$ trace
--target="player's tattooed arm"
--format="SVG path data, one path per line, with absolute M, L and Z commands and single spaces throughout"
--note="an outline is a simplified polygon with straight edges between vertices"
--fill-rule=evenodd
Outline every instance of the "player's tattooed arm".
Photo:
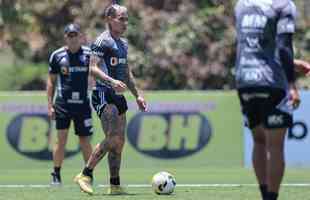
M 137 98 L 139 95 L 140 97 L 139 91 L 136 85 L 136 82 L 134 78 L 131 70 L 129 69 L 128 68 L 127 77 L 125 77 L 126 82 L 125 82 L 128 88 L 131 92 L 133 95 L 134 96 Z
M 103 61 L 97 56 L 93 54 L 90 57 L 89 67 L 90 69 L 90 74 L 96 78 L 98 78 L 103 81 L 111 81 L 111 77 L 110 77 L 105 73 L 101 70 L 100 71 L 100 67 L 99 67 Z
M 48 108 L 48 115 L 52 120 L 55 116 L 55 112 L 53 106 L 53 100 L 55 92 L 55 88 L 57 77 L 55 74 L 50 74 L 52 73 L 48 74 L 47 83 L 47 89 L 46 87 L 47 92 Z
M 111 84 L 111 85 L 114 89 L 116 92 L 120 92 L 121 93 L 125 91 L 127 87 L 126 86 L 123 82 L 116 80 L 111 77 L 101 70 L 99 66 L 105 61 L 96 55 L 92 54 L 90 57 L 90 71 L 91 75 L 103 81 L 105 81 Z
M 131 70 L 128 67 L 127 77 L 125 77 L 126 83 L 128 88 L 136 99 L 136 101 L 140 110 L 143 111 L 147 111 L 146 102 L 140 91 L 138 89 L 136 85 L 135 79 Z

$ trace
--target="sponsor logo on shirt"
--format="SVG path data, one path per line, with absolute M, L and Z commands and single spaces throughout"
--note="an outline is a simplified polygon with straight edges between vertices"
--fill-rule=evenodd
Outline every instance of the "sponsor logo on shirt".
M 78 92 L 72 92 L 71 97 L 72 98 L 67 100 L 68 103 L 77 104 L 83 104 L 84 102 L 84 101 L 80 99 L 80 93 Z
M 88 70 L 88 68 L 87 67 L 79 66 L 74 66 L 70 68 L 69 69 L 70 74 L 71 73 L 78 72 L 87 72 Z
M 244 65 L 247 66 L 259 66 L 264 65 L 267 63 L 264 60 L 255 58 L 249 58 L 241 57 L 240 63 L 243 67 Z
M 261 29 L 265 27 L 267 23 L 268 20 L 266 16 L 262 15 L 254 14 L 250 14 L 252 15 L 244 15 L 243 19 L 241 24 L 242 28 L 248 28 Z
M 128 59 L 124 58 L 111 57 L 110 61 L 110 65 L 113 66 L 115 66 L 119 64 L 127 64 L 127 60 Z

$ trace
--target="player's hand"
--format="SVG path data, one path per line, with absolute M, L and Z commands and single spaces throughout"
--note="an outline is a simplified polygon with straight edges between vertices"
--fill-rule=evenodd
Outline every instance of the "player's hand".
M 294 108 L 292 109 L 297 109 L 299 106 L 301 101 L 300 98 L 298 91 L 295 84 L 290 84 L 289 94 L 290 96 L 289 95 L 290 101 L 290 105 Z
M 139 108 L 139 110 L 144 112 L 147 111 L 147 107 L 145 99 L 141 96 L 138 96 L 136 99 L 137 104 Z
M 55 110 L 53 106 L 54 105 L 49 105 L 48 108 L 48 117 L 51 119 L 55 119 Z
M 306 75 L 306 76 L 310 76 L 310 63 L 307 62 L 303 60 L 299 60 L 295 59 L 294 62 L 294 66 L 296 69 L 296 71 L 298 71 Z
M 111 84 L 116 93 L 123 93 L 125 92 L 127 88 L 126 84 L 121 81 L 113 79 L 113 81 L 111 81 Z

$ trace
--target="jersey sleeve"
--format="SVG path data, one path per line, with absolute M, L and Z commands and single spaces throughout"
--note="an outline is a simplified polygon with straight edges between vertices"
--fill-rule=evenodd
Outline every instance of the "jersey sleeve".
M 290 33 L 294 33 L 296 28 L 295 29 L 296 25 L 297 10 L 295 5 L 291 0 L 286 7 L 281 11 L 277 26 L 277 34 Z
M 55 53 L 52 53 L 49 59 L 49 73 L 55 74 L 59 73 L 59 67 L 56 60 L 56 56 Z
M 97 39 L 94 43 L 91 44 L 91 54 L 94 55 L 98 56 L 100 58 L 104 58 L 105 54 L 106 55 L 108 51 L 108 45 L 106 41 L 104 40 Z

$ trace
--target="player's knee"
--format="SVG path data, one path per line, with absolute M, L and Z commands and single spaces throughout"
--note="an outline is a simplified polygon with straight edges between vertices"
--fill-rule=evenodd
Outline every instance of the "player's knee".
M 66 144 L 66 140 L 64 139 L 58 139 L 55 143 L 56 148 L 64 148 L 64 147 Z
M 123 136 L 115 136 L 111 138 L 111 150 L 112 150 L 116 152 L 120 152 L 122 151 L 125 140 Z
M 124 144 L 124 137 L 115 136 L 111 138 L 111 142 L 113 146 L 120 146 Z
M 125 139 L 123 135 L 119 135 L 113 138 L 115 139 L 117 144 L 123 145 L 125 141 Z
M 268 151 L 270 152 L 279 153 L 283 153 L 284 151 L 284 145 L 280 144 L 271 144 L 269 145 L 268 146 Z
M 264 145 L 265 147 L 266 143 L 266 137 L 263 136 L 265 135 L 261 134 L 253 133 L 253 140 L 255 145 Z
M 109 135 L 107 135 L 105 139 L 104 145 L 107 149 L 109 152 L 112 148 L 113 150 L 114 143 L 113 145 L 114 141 L 113 143 L 113 137 L 112 137 Z M 98 145 L 98 149 L 99 148 L 105 148 L 102 146 L 100 147 L 100 145 L 99 143 L 96 147 L 96 149 Z M 102 144 L 103 145 L 102 143 L 101 146 Z

